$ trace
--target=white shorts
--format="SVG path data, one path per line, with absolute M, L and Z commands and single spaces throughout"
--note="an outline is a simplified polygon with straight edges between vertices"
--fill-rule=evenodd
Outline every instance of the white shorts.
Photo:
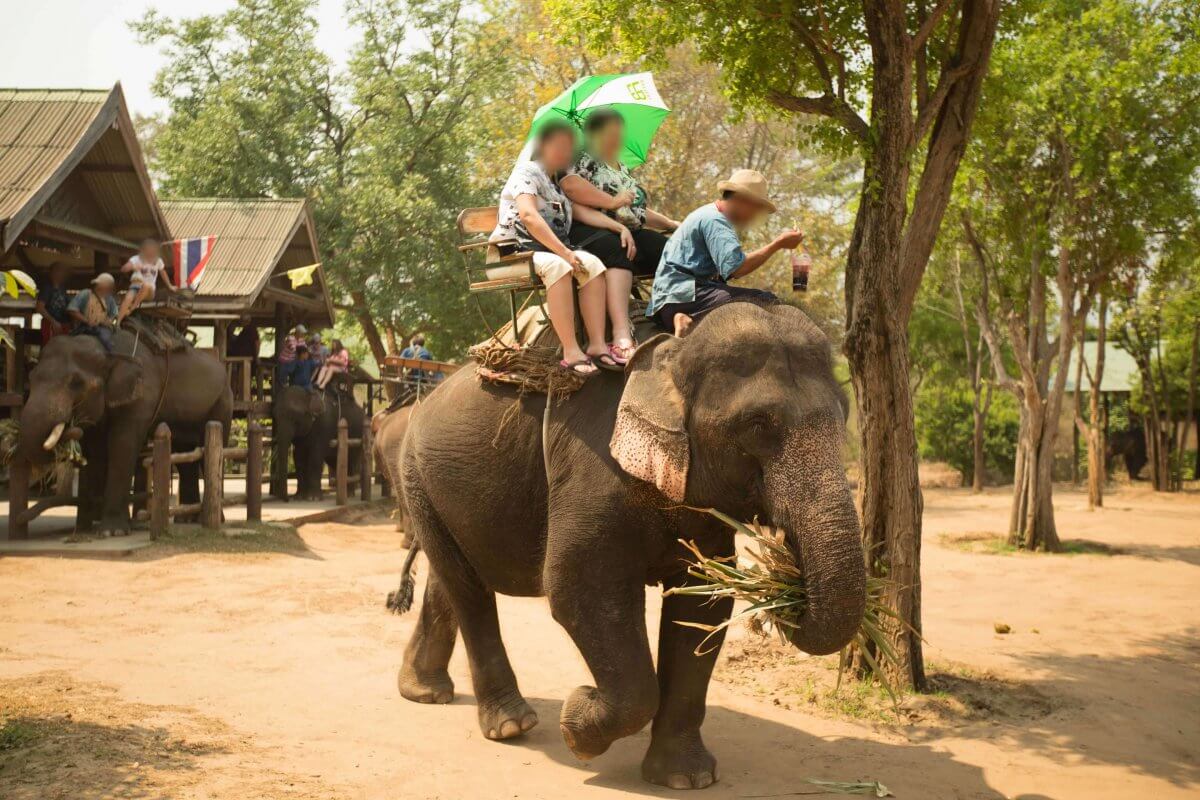
M 584 250 L 574 250 L 583 265 L 583 271 L 576 272 L 566 260 L 552 252 L 536 251 L 532 254 L 534 270 L 547 287 L 574 273 L 579 286 L 583 286 L 607 270 L 599 258 Z

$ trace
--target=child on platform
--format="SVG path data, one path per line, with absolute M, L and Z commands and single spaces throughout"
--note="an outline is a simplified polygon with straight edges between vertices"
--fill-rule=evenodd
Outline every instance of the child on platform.
M 317 376 L 317 387 L 323 390 L 335 375 L 347 372 L 349 366 L 350 354 L 339 339 L 333 339 L 330 348 L 330 353 L 326 358 Z
M 158 241 L 148 238 L 142 241 L 139 252 L 129 259 L 121 268 L 120 272 L 131 273 L 130 286 L 123 299 L 117 318 L 118 325 L 144 302 L 154 297 L 156 292 L 156 283 L 160 272 L 168 288 L 173 289 L 171 282 L 163 261 L 160 256 L 160 245 Z

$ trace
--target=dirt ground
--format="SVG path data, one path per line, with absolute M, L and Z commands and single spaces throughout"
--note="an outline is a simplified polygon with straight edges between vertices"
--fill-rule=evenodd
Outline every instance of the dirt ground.
M 69 798 L 585 798 L 619 795 L 679 796 L 640 781 L 639 764 L 649 737 L 644 730 L 586 766 L 571 757 L 555 725 L 562 699 L 590 676 L 542 600 L 501 598 L 501 618 L 514 668 L 542 723 L 524 739 L 494 744 L 479 734 L 461 645 L 450 668 L 459 694 L 449 707 L 405 703 L 395 689 L 395 672 L 416 616 L 389 616 L 382 606 L 404 556 L 389 523 L 378 520 L 360 525 L 319 525 L 236 540 L 178 540 L 122 561 L 11 558 L 0 560 L 0 797 L 9 800 Z M 1056 556 L 1012 554 L 997 542 L 1006 525 L 1007 493 L 926 492 L 923 608 L 933 695 L 904 699 L 898 718 L 878 689 L 847 687 L 833 694 L 835 659 L 812 659 L 739 631 L 726 649 L 712 688 L 704 737 L 720 762 L 722 780 L 699 796 L 710 798 L 786 797 L 819 791 L 805 779 L 880 781 L 900 798 L 1139 799 L 1200 798 L 1200 642 L 1195 598 L 1200 586 L 1200 495 L 1164 496 L 1123 488 L 1102 512 L 1088 513 L 1082 494 L 1058 490 L 1059 528 L 1073 553 Z M 658 628 L 658 592 L 648 597 L 648 622 Z

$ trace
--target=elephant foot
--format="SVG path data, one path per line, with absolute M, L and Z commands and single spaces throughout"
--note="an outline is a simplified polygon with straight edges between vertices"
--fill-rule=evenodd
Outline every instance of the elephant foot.
M 452 702 L 454 695 L 454 685 L 448 673 L 444 671 L 429 677 L 422 677 L 406 665 L 399 670 L 397 682 L 401 696 L 410 701 L 429 704 L 446 704 Z
M 715 759 L 705 746 L 698 731 L 689 733 L 672 736 L 661 735 L 654 737 L 642 764 L 642 777 L 648 782 L 673 789 L 704 789 L 720 779 Z
M 563 704 L 560 716 L 560 730 L 566 744 L 576 757 L 585 762 L 606 752 L 612 742 L 612 738 L 604 735 L 598 722 L 600 715 L 604 714 L 604 705 L 596 688 L 589 686 L 580 686 L 575 689 Z
M 115 536 L 127 536 L 131 534 L 130 523 L 116 519 L 106 519 L 108 520 L 96 524 L 96 530 L 92 531 L 92 535 L 105 539 Z
M 481 730 L 488 739 L 501 740 L 520 736 L 537 725 L 539 720 L 537 714 L 519 693 L 514 689 L 498 701 L 480 702 L 478 708 L 478 714 Z

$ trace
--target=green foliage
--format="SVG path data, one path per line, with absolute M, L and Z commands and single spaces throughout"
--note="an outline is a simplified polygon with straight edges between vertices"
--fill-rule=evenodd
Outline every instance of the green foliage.
M 171 55 L 155 82 L 154 91 L 169 103 L 170 116 L 142 127 L 154 133 L 151 151 L 166 196 L 307 197 L 313 202 L 325 267 L 342 302 L 349 300 L 357 312 L 402 334 L 426 330 L 434 347 L 454 355 L 481 336 L 482 326 L 466 303 L 461 261 L 455 249 L 453 221 L 459 209 L 483 199 L 470 183 L 470 159 L 485 143 L 478 122 L 504 74 L 498 65 L 505 38 L 476 18 L 467 0 L 350 0 L 347 10 L 350 23 L 362 34 L 345 72 L 338 72 L 316 45 L 315 0 L 240 0 L 227 13 L 172 20 L 151 11 L 132 25 L 143 43 L 162 45 Z
M 965 481 L 969 482 L 973 463 L 973 431 L 972 392 L 968 382 L 961 380 L 954 382 L 933 383 L 924 387 L 915 399 L 915 415 L 921 457 L 926 460 L 945 461 L 963 473 Z M 1010 394 L 995 392 L 985 426 L 984 449 L 988 472 L 1011 476 L 1013 469 L 1019 425 L 1019 413 L 1015 399 Z

